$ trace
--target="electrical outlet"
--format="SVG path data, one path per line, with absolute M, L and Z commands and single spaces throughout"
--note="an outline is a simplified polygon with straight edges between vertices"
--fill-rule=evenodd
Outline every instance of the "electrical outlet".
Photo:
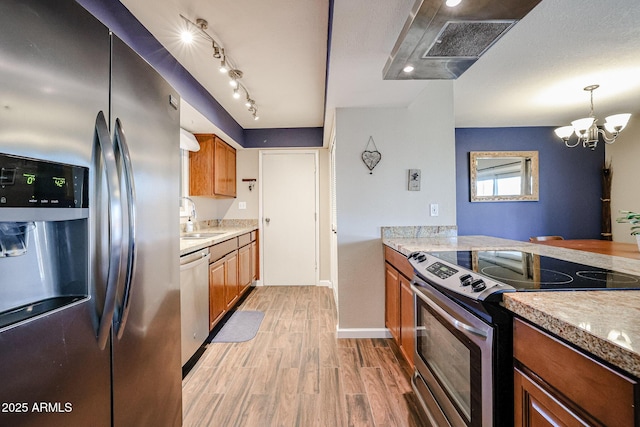
M 430 204 L 430 216 L 432 216 L 434 217 L 439 215 L 439 205 L 437 204 L 434 203 Z
M 246 209 L 246 202 L 239 202 L 238 205 L 238 209 L 242 210 Z

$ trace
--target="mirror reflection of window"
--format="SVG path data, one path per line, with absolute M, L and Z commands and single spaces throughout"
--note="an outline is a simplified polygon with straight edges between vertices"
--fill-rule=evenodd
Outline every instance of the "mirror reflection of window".
M 531 159 L 527 158 L 479 158 L 477 162 L 477 174 L 478 178 L 477 187 L 477 196 L 495 196 L 526 195 L 531 194 L 531 175 L 530 171 Z
M 495 201 L 518 200 L 537 200 L 537 152 L 471 152 L 471 185 L 472 190 L 471 201 Z

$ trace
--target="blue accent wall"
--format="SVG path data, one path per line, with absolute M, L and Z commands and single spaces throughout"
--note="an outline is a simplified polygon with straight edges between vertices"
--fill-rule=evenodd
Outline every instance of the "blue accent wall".
M 302 147 L 322 147 L 323 143 L 323 127 L 315 128 L 278 128 L 256 129 L 245 129 L 245 148 Z
M 487 235 L 526 241 L 530 236 L 545 235 L 560 235 L 567 239 L 574 238 L 600 238 L 601 204 L 601 171 L 604 161 L 604 147 L 600 144 L 595 151 L 583 147 L 568 148 L 557 138 L 551 127 L 524 127 L 520 128 L 456 128 L 456 200 L 458 235 Z M 469 151 L 522 151 L 535 150 L 539 152 L 539 201 L 519 202 L 470 202 L 469 173 Z

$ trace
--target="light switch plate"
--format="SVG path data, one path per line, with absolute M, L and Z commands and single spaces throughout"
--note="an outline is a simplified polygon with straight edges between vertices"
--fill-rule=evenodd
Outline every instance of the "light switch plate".
M 246 202 L 239 202 L 238 205 L 238 209 L 242 210 L 246 209 Z

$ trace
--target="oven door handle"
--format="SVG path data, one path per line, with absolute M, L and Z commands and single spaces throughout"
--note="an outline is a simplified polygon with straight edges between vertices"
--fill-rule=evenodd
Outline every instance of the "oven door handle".
M 421 293 L 414 290 L 414 294 L 417 296 L 436 312 L 447 320 L 451 324 L 457 329 L 464 333 L 464 332 L 468 332 L 483 338 L 484 339 L 488 338 L 488 334 L 487 332 L 467 324 L 457 319 L 443 309 Z

